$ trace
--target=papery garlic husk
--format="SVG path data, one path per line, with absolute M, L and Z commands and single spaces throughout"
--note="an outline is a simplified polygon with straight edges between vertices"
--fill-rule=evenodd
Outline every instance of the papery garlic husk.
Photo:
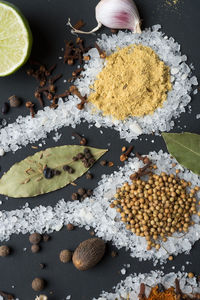
M 140 25 L 141 21 L 139 15 L 138 10 L 133 0 L 101 0 L 96 7 L 96 19 L 98 23 L 96 27 L 92 30 L 88 32 L 80 31 L 82 30 L 76 30 L 71 24 L 69 18 L 67 25 L 69 25 L 72 29 L 72 33 L 75 33 L 90 34 L 95 32 L 103 25 L 109 28 L 116 29 L 128 29 L 132 31 L 134 33 L 141 33 L 141 30 Z

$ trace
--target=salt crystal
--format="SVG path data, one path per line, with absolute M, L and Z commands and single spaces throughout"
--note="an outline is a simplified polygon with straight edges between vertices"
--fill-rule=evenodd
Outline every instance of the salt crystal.
M 124 275 L 126 274 L 126 269 L 124 268 L 122 269 L 121 270 L 121 274 Z
M 3 148 L 0 148 L 0 156 L 4 156 L 5 152 Z

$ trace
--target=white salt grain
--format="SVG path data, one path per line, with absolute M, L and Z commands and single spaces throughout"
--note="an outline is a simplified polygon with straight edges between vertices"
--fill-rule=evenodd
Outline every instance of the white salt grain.
M 185 108 L 191 100 L 190 94 L 192 90 L 192 86 L 198 83 L 196 77 L 191 75 L 191 67 L 186 64 L 186 56 L 182 55 L 180 51 L 180 45 L 175 42 L 173 38 L 167 38 L 160 30 L 161 26 L 157 25 L 145 30 L 140 35 L 119 31 L 118 35 L 107 36 L 104 33 L 98 41 L 99 46 L 106 51 L 107 55 L 111 54 L 119 47 L 121 48 L 134 43 L 151 47 L 167 65 L 171 68 L 173 74 L 173 90 L 168 93 L 168 96 L 162 108 L 158 108 L 152 115 L 147 115 L 143 117 L 131 117 L 124 121 L 113 121 L 111 117 L 104 117 L 99 110 L 96 114 L 92 113 L 92 107 L 91 103 L 87 103 L 84 110 L 79 111 L 76 107 L 80 100 L 75 96 L 70 95 L 65 103 L 60 98 L 58 108 L 55 110 L 46 107 L 38 112 L 34 119 L 29 116 L 25 117 L 19 116 L 15 123 L 9 125 L 0 129 L 0 146 L 6 151 L 15 151 L 31 142 L 35 142 L 42 138 L 46 138 L 48 133 L 64 126 L 71 126 L 74 128 L 83 121 L 87 121 L 90 125 L 92 124 L 98 128 L 105 127 L 113 128 L 119 132 L 121 138 L 125 139 L 129 142 L 133 139 L 137 139 L 140 134 L 150 134 L 153 132 L 158 135 L 160 131 L 169 131 L 174 127 L 174 123 L 171 118 L 178 118 L 181 113 L 185 112 Z M 87 53 L 91 56 L 91 60 L 86 63 L 82 75 L 83 77 L 76 80 L 75 84 L 82 95 L 89 95 L 91 91 L 90 87 L 94 82 L 98 73 L 103 69 L 104 61 L 99 56 L 97 50 L 93 48 Z
M 3 148 L 0 148 L 0 156 L 4 156 L 5 152 Z

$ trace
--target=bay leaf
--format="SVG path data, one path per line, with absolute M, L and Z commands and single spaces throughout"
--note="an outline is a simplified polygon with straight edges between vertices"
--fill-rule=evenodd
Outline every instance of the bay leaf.
M 105 149 L 100 149 L 89 147 L 74 145 L 67 145 L 63 146 L 48 148 L 46 150 L 35 153 L 33 156 L 30 156 L 23 160 L 13 165 L 8 172 L 3 175 L 0 180 L 0 194 L 15 198 L 28 197 L 33 197 L 42 194 L 48 193 L 59 189 L 75 181 L 79 177 L 83 175 L 90 168 L 86 168 L 81 161 L 82 160 L 74 161 L 71 159 L 79 153 L 83 153 L 85 148 L 88 148 L 96 161 L 104 154 L 108 151 Z M 57 170 L 62 173 L 50 179 L 46 179 L 43 174 L 43 170 L 45 166 L 47 166 L 52 169 Z M 68 165 L 74 169 L 74 173 L 70 174 L 62 169 L 64 165 Z
M 200 135 L 187 132 L 179 134 L 177 133 L 163 133 L 162 135 L 165 141 L 168 150 L 171 155 L 183 166 L 187 168 L 193 172 L 199 175 L 200 175 Z

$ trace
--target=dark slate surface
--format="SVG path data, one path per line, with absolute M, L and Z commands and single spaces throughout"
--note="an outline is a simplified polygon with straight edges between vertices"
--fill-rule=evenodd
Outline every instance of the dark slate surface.
M 0 259 L 0 289 L 14 294 L 21 300 L 33 300 L 36 294 L 31 288 L 31 281 L 36 277 L 43 277 L 47 283 L 44 293 L 52 300 L 61 300 L 70 294 L 74 300 L 87 300 L 99 295 L 102 289 L 110 291 L 114 285 L 124 277 L 119 273 L 124 264 L 130 263 L 131 267 L 126 274 L 137 272 L 148 272 L 154 269 L 152 262 L 140 262 L 136 259 L 130 258 L 129 253 L 122 249 L 114 260 L 110 255 L 113 248 L 110 242 L 108 245 L 107 254 L 102 262 L 96 267 L 86 272 L 79 272 L 70 264 L 65 265 L 60 263 L 58 257 L 60 250 L 64 248 L 74 249 L 80 242 L 90 236 L 86 230 L 78 229 L 69 233 L 64 227 L 60 232 L 53 233 L 49 242 L 41 245 L 42 251 L 38 254 L 31 254 L 27 235 L 12 236 L 11 240 L 7 243 L 12 249 L 12 255 L 4 259 Z M 61 49 L 64 45 L 64 40 L 71 39 L 71 35 L 65 24 L 69 15 L 74 23 L 82 17 L 87 23 L 86 29 L 92 28 L 95 24 L 94 8 L 98 0 L 80 0 L 41 0 L 28 1 L 20 0 L 12 0 L 17 5 L 28 19 L 34 36 L 34 41 L 32 57 L 50 66 L 54 62 L 59 63 L 56 73 L 63 72 L 63 78 L 59 83 L 60 93 L 66 89 L 63 79 L 68 79 L 73 68 L 63 64 L 59 57 L 63 55 Z M 200 32 L 199 34 L 200 21 L 199 16 L 200 4 L 199 0 L 180 0 L 177 8 L 171 7 L 163 0 L 137 0 L 143 22 L 143 27 L 161 23 L 163 32 L 175 38 L 182 46 L 182 53 L 187 54 L 189 59 L 189 63 L 193 63 L 195 67 L 195 73 L 199 78 L 200 72 L 199 50 Z M 95 176 L 94 180 L 88 181 L 83 177 L 77 181 L 78 186 L 89 188 L 95 188 L 103 173 L 109 174 L 120 166 L 119 157 L 122 146 L 128 145 L 124 140 L 120 140 L 118 133 L 112 130 L 102 128 L 103 136 L 97 128 L 88 129 L 88 124 L 83 124 L 77 127 L 77 131 L 86 136 L 91 146 L 98 147 L 107 147 L 110 142 L 109 152 L 105 155 L 105 159 L 114 161 L 115 166 L 111 168 L 106 168 L 96 164 L 91 171 Z M 2 104 L 13 93 L 25 99 L 34 100 L 33 93 L 37 85 L 33 78 L 28 78 L 25 71 L 29 67 L 26 65 L 14 75 L 4 78 L 0 78 L 0 99 Z M 198 241 L 193 248 L 190 255 L 180 255 L 172 262 L 168 262 L 164 267 L 164 272 L 171 272 L 174 265 L 177 272 L 188 261 L 193 263 L 186 266 L 186 270 L 198 274 L 200 269 L 199 254 L 200 245 Z M 184 130 L 199 133 L 199 121 L 194 117 L 200 112 L 199 95 L 195 95 L 192 102 L 192 114 L 182 114 L 173 131 L 181 131 L 177 126 L 181 124 Z M 29 200 L 30 208 L 38 205 L 55 205 L 60 198 L 70 199 L 70 195 L 77 188 L 70 186 L 61 190 Z M 147 142 L 145 136 L 140 140 L 133 142 L 135 150 L 144 154 L 154 150 L 166 149 L 162 138 L 149 136 Z M 1 169 L 1 175 L 14 163 L 36 152 L 29 145 L 13 154 L 8 152 L 0 161 Z M 20 208 L 26 203 L 28 199 L 11 199 L 7 200 L 1 196 L 0 200 L 2 201 L 1 210 L 9 210 Z M 71 138 L 72 128 L 64 128 L 58 132 L 62 132 L 62 137 L 57 144 L 59 145 L 75 143 Z M 26 115 L 27 110 L 23 107 L 11 110 L 9 114 L 5 117 L 8 122 L 13 122 L 19 114 Z M 50 134 L 46 142 L 45 148 L 56 145 L 52 138 L 54 134 Z M 88 45 L 95 43 L 96 36 L 87 36 Z M 40 269 L 39 263 L 45 263 L 47 267 L 43 270 Z M 161 265 L 157 265 L 156 269 L 160 269 Z M 103 29 L 99 33 L 107 31 Z

